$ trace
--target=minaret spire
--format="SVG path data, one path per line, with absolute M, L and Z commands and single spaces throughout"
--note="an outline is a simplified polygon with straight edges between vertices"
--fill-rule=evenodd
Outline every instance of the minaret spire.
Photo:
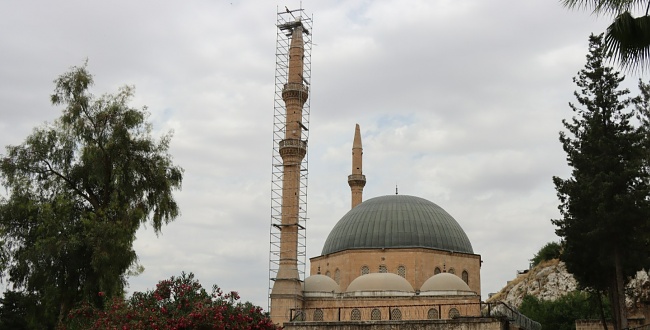
M 348 176 L 348 183 L 351 189 L 351 207 L 353 208 L 362 202 L 363 189 L 366 183 L 366 178 L 362 170 L 362 159 L 363 151 L 359 124 L 356 124 L 352 150 L 352 174 Z
M 279 153 L 282 159 L 283 172 L 282 177 L 281 221 L 277 226 L 280 230 L 280 243 L 278 271 L 270 294 L 271 306 L 271 318 L 275 323 L 282 324 L 290 320 L 292 312 L 302 309 L 302 292 L 300 274 L 298 267 L 298 246 L 300 223 L 301 164 L 307 152 L 307 141 L 302 139 L 302 131 L 306 128 L 302 122 L 303 118 L 303 107 L 308 97 L 308 89 L 305 85 L 303 76 L 304 56 L 304 48 L 303 33 L 309 33 L 302 24 L 301 18 L 297 16 L 296 20 L 277 26 L 291 37 L 288 53 L 288 70 L 287 81 L 282 90 L 282 96 L 286 109 L 286 120 L 284 124 L 284 138 L 279 143 Z

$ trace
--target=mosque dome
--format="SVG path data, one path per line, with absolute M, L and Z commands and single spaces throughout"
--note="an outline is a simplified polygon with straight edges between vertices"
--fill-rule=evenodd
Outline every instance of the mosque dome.
M 422 198 L 404 195 L 389 195 L 369 199 L 358 205 L 345 214 L 334 227 L 327 238 L 322 251 L 322 255 L 329 254 L 350 249 L 399 248 L 428 248 L 473 254 L 473 249 L 467 235 L 455 219 L 439 206 Z
M 362 275 L 353 280 L 348 286 L 346 292 L 350 293 L 352 292 L 385 291 L 400 292 L 407 292 L 412 293 L 414 290 L 410 283 L 404 278 L 396 274 L 390 273 L 369 273 L 371 274 Z
M 303 286 L 303 292 L 315 292 L 340 293 L 340 288 L 338 284 L 331 278 L 327 276 L 319 274 L 308 276 L 304 281 Z
M 431 277 L 424 282 L 420 289 L 421 294 L 425 295 L 429 292 L 435 291 L 436 292 L 443 292 L 446 294 L 452 294 L 467 293 L 471 292 L 470 287 L 459 277 L 453 274 L 444 272 L 437 274 Z

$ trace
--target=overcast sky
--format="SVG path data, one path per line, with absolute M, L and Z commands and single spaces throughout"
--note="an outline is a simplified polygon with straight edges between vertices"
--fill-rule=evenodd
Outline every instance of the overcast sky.
M 361 126 L 364 151 L 365 199 L 394 193 L 397 184 L 401 194 L 420 196 L 442 206 L 460 223 L 482 260 L 482 298 L 506 285 L 544 243 L 557 240 L 550 219 L 559 217 L 552 175 L 567 177 L 569 171 L 558 138 L 562 119 L 572 115 L 567 103 L 574 100 L 572 78 L 584 66 L 589 33 L 603 31 L 609 20 L 578 11 L 567 11 L 555 0 L 449 0 L 395 1 L 302 1 L 302 7 L 313 16 L 313 34 L 308 204 L 308 257 L 319 256 L 325 238 L 337 221 L 349 210 L 350 193 L 347 181 L 355 122 Z M 146 272 L 130 280 L 130 292 L 153 288 L 158 281 L 183 272 L 193 272 L 206 288 L 218 283 L 224 290 L 238 290 L 243 298 L 267 308 L 273 104 L 277 7 L 300 8 L 299 1 L 44 1 L 0 1 L 0 142 L 2 146 L 20 144 L 34 127 L 59 117 L 61 109 L 48 104 L 54 78 L 87 59 L 96 82 L 93 94 L 113 93 L 125 83 L 137 87 L 133 107 L 148 106 L 156 135 L 174 130 L 171 152 L 175 162 L 186 170 L 182 191 L 175 193 L 183 214 L 157 237 L 149 227 L 139 230 L 135 247 Z M 629 86 L 635 86 L 636 77 L 628 77 Z

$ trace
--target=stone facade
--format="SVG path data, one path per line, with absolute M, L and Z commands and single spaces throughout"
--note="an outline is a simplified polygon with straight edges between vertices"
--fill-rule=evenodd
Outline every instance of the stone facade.
M 405 296 L 368 296 L 356 297 L 345 294 L 334 294 L 329 297 L 305 297 L 303 312 L 305 321 L 327 321 L 331 322 L 348 321 L 409 320 L 444 319 L 449 319 L 460 316 L 481 316 L 481 306 L 479 297 L 475 295 L 455 296 L 421 296 L 417 295 Z
M 293 322 L 285 324 L 285 330 L 323 330 L 327 329 L 348 330 L 382 330 L 386 329 L 397 330 L 476 330 L 500 330 L 509 329 L 506 322 L 502 320 L 491 318 L 460 318 L 452 320 L 430 320 L 408 321 L 387 321 L 365 322 Z
M 412 285 L 415 290 L 419 290 L 423 283 L 436 273 L 436 268 L 441 271 L 451 272 L 462 278 L 463 272 L 467 272 L 467 283 L 472 291 L 480 295 L 481 290 L 480 283 L 480 275 L 481 259 L 479 255 L 421 248 L 399 249 L 386 249 L 349 250 L 316 257 L 310 259 L 310 274 L 325 274 L 333 279 L 339 284 L 341 291 L 345 291 L 349 284 L 356 278 L 361 275 L 365 266 L 370 273 L 375 273 L 383 271 L 394 273 L 403 276 Z

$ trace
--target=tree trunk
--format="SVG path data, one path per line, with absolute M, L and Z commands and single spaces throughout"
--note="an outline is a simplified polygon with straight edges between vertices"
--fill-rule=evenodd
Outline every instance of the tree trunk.
M 595 294 L 596 296 L 597 301 L 599 308 L 600 316 L 602 325 L 604 330 L 608 330 L 607 321 L 605 317 L 604 309 L 602 301 L 602 297 L 600 292 L 596 292 L 592 294 Z
M 620 256 L 620 252 L 618 247 L 615 247 L 614 253 L 615 271 L 616 287 L 615 289 L 617 293 L 618 299 L 616 302 L 611 303 L 616 304 L 619 310 L 619 324 L 621 329 L 628 329 L 627 311 L 625 299 L 625 293 L 624 288 L 625 282 Z
M 614 330 L 620 330 L 620 325 L 619 321 L 620 317 L 618 305 L 617 303 L 618 299 L 615 287 L 615 280 L 611 280 L 610 283 L 608 290 L 609 296 L 611 302 Z

